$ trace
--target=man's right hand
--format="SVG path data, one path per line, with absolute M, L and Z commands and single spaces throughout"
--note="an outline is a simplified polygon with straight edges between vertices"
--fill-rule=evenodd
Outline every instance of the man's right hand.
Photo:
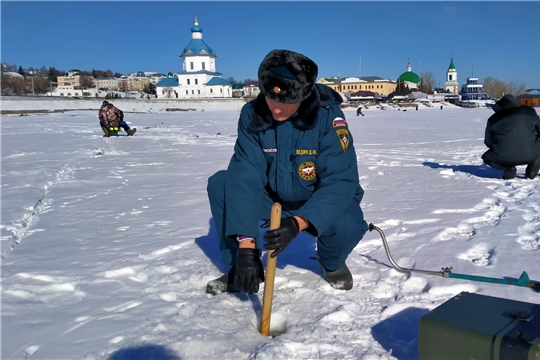
M 242 290 L 249 294 L 257 293 L 259 290 L 259 284 L 264 281 L 264 272 L 262 263 L 260 257 L 260 249 L 241 248 L 237 251 L 236 270 L 234 276 L 234 288 Z

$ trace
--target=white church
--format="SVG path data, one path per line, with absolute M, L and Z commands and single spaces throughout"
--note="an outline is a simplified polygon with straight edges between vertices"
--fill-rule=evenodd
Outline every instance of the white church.
M 453 58 L 451 58 L 451 62 L 447 71 L 446 76 L 446 80 L 444 85 L 444 89 L 449 92 L 455 95 L 459 94 L 458 93 L 458 87 L 459 85 L 457 75 L 457 71 L 455 67 L 453 62 Z
M 229 82 L 221 78 L 222 74 L 216 71 L 216 53 L 202 39 L 202 28 L 199 26 L 197 17 L 195 16 L 194 25 L 191 29 L 192 35 L 192 40 L 182 51 L 180 55 L 183 61 L 183 68 L 181 72 L 169 75 L 156 84 L 156 88 L 157 98 L 185 99 L 206 98 L 228 98 L 232 97 L 232 87 Z

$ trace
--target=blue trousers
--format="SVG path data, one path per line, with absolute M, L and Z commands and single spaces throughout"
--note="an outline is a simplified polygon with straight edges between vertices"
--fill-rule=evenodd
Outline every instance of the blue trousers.
M 368 229 L 368 225 L 364 219 L 363 213 L 358 203 L 351 198 L 351 203 L 347 210 L 339 217 L 337 221 L 317 237 L 317 253 L 324 267 L 332 272 L 345 264 L 345 260 L 362 238 Z M 238 243 L 236 238 L 227 237 L 225 227 L 227 216 L 225 200 L 225 179 L 226 169 L 218 172 L 209 178 L 207 189 L 212 215 L 214 219 L 219 242 L 219 246 L 225 265 L 233 265 L 236 261 L 236 253 L 238 249 Z M 260 216 L 260 220 L 268 220 L 274 202 L 266 192 L 263 195 L 263 204 Z M 289 210 L 286 203 L 281 202 L 282 208 L 282 217 L 295 216 L 295 210 Z M 262 250 L 261 239 L 256 238 L 257 247 Z

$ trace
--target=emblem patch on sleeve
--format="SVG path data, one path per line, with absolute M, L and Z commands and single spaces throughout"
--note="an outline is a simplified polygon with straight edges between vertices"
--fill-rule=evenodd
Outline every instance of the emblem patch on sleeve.
M 314 162 L 304 162 L 299 166 L 298 171 L 300 177 L 304 180 L 308 181 L 314 179 L 316 176 L 316 166 Z
M 341 117 L 337 116 L 339 117 L 334 118 L 332 125 L 334 128 L 342 126 L 347 126 L 347 123 L 345 119 Z
M 348 149 L 349 141 L 349 134 L 348 130 L 344 129 L 338 129 L 340 130 L 336 130 L 336 132 L 339 138 L 341 146 L 344 152 Z

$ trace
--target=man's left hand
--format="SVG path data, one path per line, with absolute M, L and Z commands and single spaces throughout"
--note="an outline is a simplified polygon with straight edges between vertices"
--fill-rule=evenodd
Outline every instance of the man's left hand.
M 281 223 L 279 228 L 272 230 L 267 231 L 264 236 L 264 241 L 268 242 L 263 246 L 268 250 L 275 250 L 270 257 L 274 258 L 280 253 L 291 243 L 293 239 L 297 237 L 300 231 L 299 224 L 295 217 L 289 217 L 281 219 Z

